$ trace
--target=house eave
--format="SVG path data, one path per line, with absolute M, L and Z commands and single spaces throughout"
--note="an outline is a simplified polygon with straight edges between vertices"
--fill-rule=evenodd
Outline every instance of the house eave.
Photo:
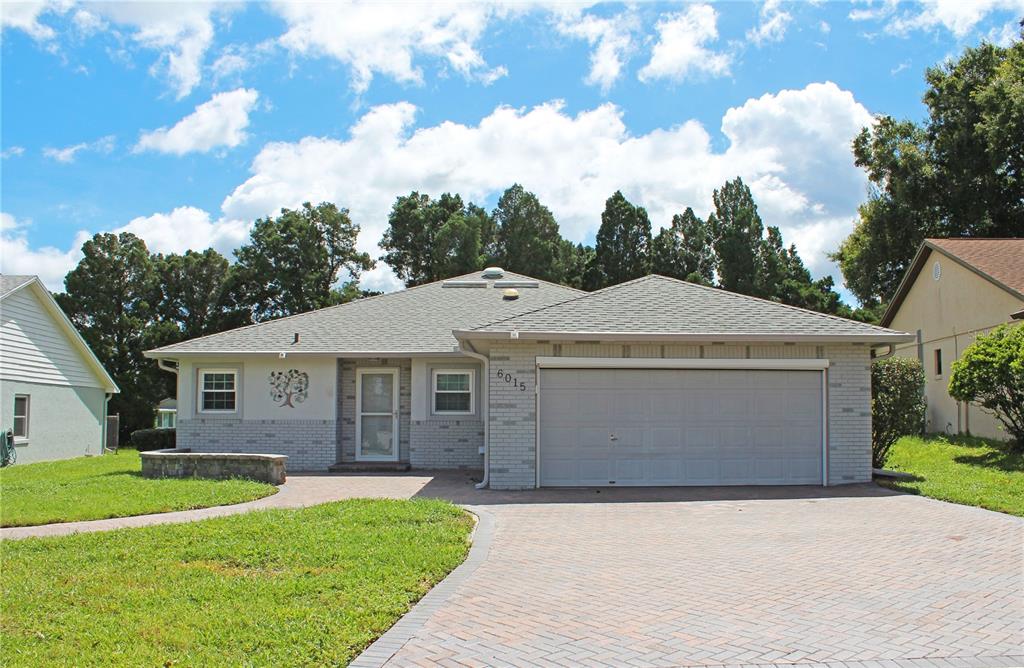
M 156 349 L 143 352 L 145 358 L 154 359 L 172 359 L 201 357 L 249 357 L 266 356 L 283 357 L 328 358 L 376 358 L 465 357 L 464 353 L 455 350 L 453 345 L 453 350 L 443 351 L 347 351 L 325 350 L 303 350 L 293 351 L 286 348 L 274 350 L 220 350 L 206 351 L 166 350 Z
M 795 334 L 763 333 L 710 332 L 692 333 L 560 331 L 496 331 L 456 330 L 452 333 L 459 341 L 474 340 L 550 340 L 573 341 L 655 341 L 678 342 L 778 342 L 835 343 L 862 343 L 867 344 L 915 341 L 915 335 L 900 332 L 860 334 Z

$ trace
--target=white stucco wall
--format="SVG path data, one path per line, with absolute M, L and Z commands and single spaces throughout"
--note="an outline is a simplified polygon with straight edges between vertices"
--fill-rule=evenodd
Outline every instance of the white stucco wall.
M 76 387 L 5 380 L 0 382 L 0 424 L 4 430 L 11 428 L 13 421 L 14 395 L 29 395 L 28 439 L 16 441 L 17 464 L 102 454 L 103 424 L 106 392 L 100 388 Z
M 179 361 L 178 388 L 178 421 L 198 418 L 211 419 L 260 420 L 334 420 L 336 403 L 335 357 L 293 357 L 282 360 L 273 355 L 229 358 L 184 358 Z M 197 394 L 199 374 L 202 369 L 235 369 L 239 375 L 238 411 L 233 414 L 202 414 L 198 412 Z M 309 386 L 307 399 L 290 407 L 280 405 L 271 398 L 269 376 L 272 371 L 287 371 L 294 368 L 309 375 Z

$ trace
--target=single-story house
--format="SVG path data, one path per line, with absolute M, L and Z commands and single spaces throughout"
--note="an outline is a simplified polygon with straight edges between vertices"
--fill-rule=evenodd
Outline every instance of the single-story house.
M 916 334 L 914 340 L 896 346 L 896 355 L 918 358 L 924 367 L 927 404 L 925 429 L 932 432 L 967 433 L 990 438 L 1005 439 L 1007 435 L 1000 424 L 990 412 L 975 404 L 956 402 L 948 393 L 951 365 L 976 338 L 1001 324 L 1014 322 L 1024 316 L 1024 239 L 935 238 L 923 242 L 881 320 L 881 325 Z
M 831 484 L 868 481 L 871 476 L 870 361 L 873 349 L 912 339 L 912 335 L 655 275 L 589 293 L 492 268 L 485 271 L 170 345 L 146 353 L 178 374 L 178 445 L 192 450 L 288 454 L 289 468 L 323 470 L 373 462 L 405 463 L 415 468 L 482 468 L 489 487 L 773 484 Z
M 154 428 L 172 429 L 176 427 L 177 405 L 176 399 L 172 398 L 164 398 L 157 405 L 154 423 Z
M 102 454 L 106 438 L 107 403 L 110 395 L 119 391 L 117 385 L 37 276 L 1 275 L 0 280 L 0 430 L 13 429 L 17 461 L 23 463 Z

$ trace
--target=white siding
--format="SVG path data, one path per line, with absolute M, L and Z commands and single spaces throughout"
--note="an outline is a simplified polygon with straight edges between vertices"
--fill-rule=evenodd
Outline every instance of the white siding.
M 103 387 L 101 382 L 59 324 L 39 301 L 29 286 L 4 298 L 0 304 L 0 380 L 29 382 L 41 384 L 86 387 Z

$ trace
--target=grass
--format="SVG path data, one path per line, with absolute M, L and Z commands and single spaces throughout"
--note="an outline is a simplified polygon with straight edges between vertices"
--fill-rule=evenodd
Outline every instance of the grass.
M 141 477 L 141 460 L 137 451 L 121 450 L 117 454 L 20 465 L 0 470 L 0 526 L 26 526 L 62 522 L 99 519 L 175 511 L 238 503 L 265 497 L 278 491 L 272 485 L 247 480 L 147 479 Z
M 343 666 L 392 625 L 418 599 L 465 558 L 473 519 L 451 503 L 433 500 L 394 501 L 358 499 L 293 510 L 269 510 L 191 523 L 5 542 L 0 570 L 0 637 L 0 666 L 74 665 L 79 666 Z
M 956 437 L 934 436 L 923 437 L 907 436 L 893 445 L 886 462 L 886 468 L 913 474 L 916 478 L 905 481 L 886 481 L 881 483 L 888 487 L 945 501 L 979 507 L 1024 517 L 1024 453 L 1011 451 L 1008 446 L 1000 442 L 966 436 Z

